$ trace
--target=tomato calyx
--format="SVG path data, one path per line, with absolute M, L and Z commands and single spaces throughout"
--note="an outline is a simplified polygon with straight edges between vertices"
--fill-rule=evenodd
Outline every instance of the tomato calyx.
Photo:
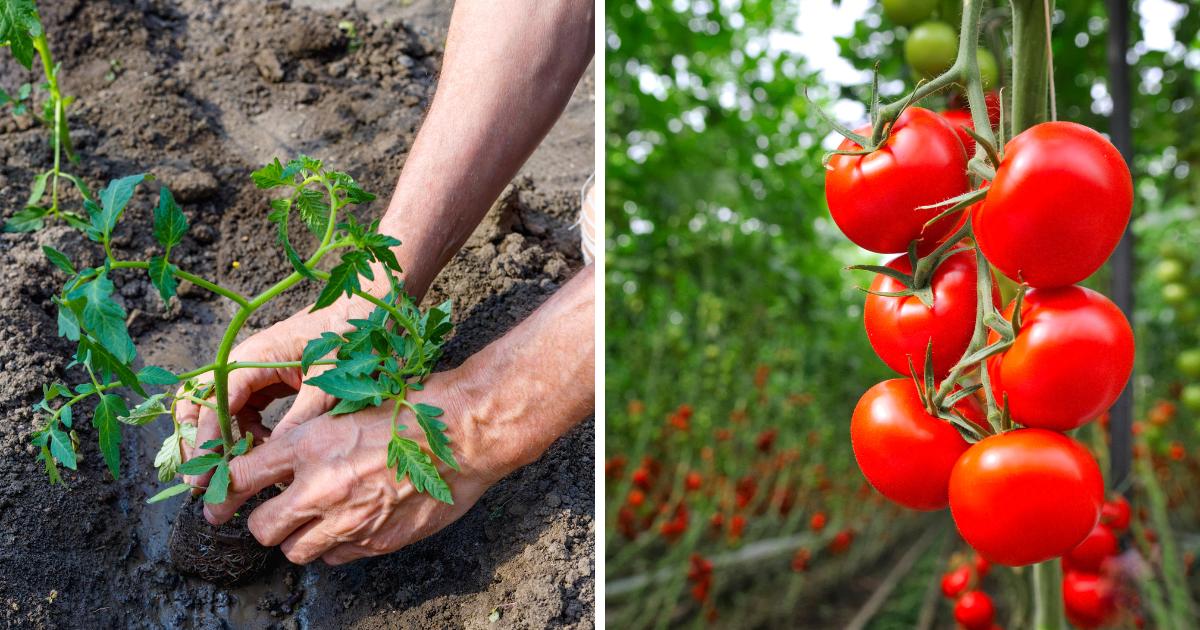
M 892 103 L 887 107 L 882 106 L 879 89 L 879 71 L 877 62 L 873 72 L 868 111 L 871 131 L 870 137 L 852 130 L 840 123 L 826 112 L 808 96 L 806 88 L 803 94 L 818 116 L 840 135 L 857 145 L 859 149 L 836 149 L 825 154 L 822 160 L 822 166 L 828 168 L 830 160 L 837 155 L 864 156 L 874 152 L 886 144 L 894 124 L 909 106 L 917 101 L 917 91 L 912 92 L 905 99 Z
M 914 241 L 910 244 L 908 252 L 911 273 L 907 273 L 886 265 L 852 265 L 845 268 L 848 270 L 867 271 L 884 275 L 895 280 L 906 288 L 899 291 L 879 291 L 861 287 L 856 287 L 865 293 L 885 297 L 917 297 L 926 308 L 934 308 L 934 296 L 932 285 L 934 273 L 942 262 L 951 256 L 972 249 L 958 246 L 962 239 L 970 237 L 970 224 L 964 223 L 960 228 L 945 238 L 941 244 L 926 256 L 920 257 L 917 252 L 918 242 Z
M 974 394 L 982 388 L 981 384 L 968 385 L 943 394 L 936 386 L 933 365 L 932 338 L 926 347 L 923 372 L 915 371 L 910 355 L 909 360 L 909 373 L 920 401 L 929 415 L 950 423 L 968 443 L 972 444 L 992 434 L 987 429 L 970 420 L 959 408 L 959 403 Z M 916 376 L 923 373 L 923 378 Z

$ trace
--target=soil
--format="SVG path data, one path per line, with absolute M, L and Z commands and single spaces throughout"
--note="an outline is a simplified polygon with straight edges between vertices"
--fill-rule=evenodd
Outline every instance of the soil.
M 80 264 L 97 264 L 100 256 L 81 234 L 57 224 L 35 235 L 0 235 L 0 602 L 0 625 L 19 627 L 169 627 L 196 628 L 590 627 L 594 625 L 593 419 L 558 441 L 541 459 L 493 487 L 465 517 L 433 537 L 390 555 L 336 568 L 278 563 L 261 578 L 234 589 L 179 575 L 170 564 L 167 540 L 181 502 L 147 505 L 144 500 L 159 489 L 151 464 L 166 427 L 125 430 L 121 479 L 114 481 L 103 467 L 90 427 L 82 426 L 79 472 L 63 471 L 65 485 L 49 486 L 28 437 L 39 424 L 29 406 L 40 399 L 42 384 L 58 379 L 77 383 L 81 376 L 67 367 L 72 345 L 57 337 L 53 296 L 65 278 L 44 259 L 39 246 L 52 245 Z M 151 170 L 177 194 L 193 226 L 177 253 L 185 268 L 214 270 L 218 280 L 249 294 L 264 288 L 289 271 L 266 221 L 266 198 L 249 182 L 249 173 L 272 157 L 307 153 L 343 169 L 386 200 L 434 90 L 449 3 L 417 2 L 409 19 L 404 3 L 311 0 L 303 6 L 252 0 L 58 0 L 39 3 L 67 92 L 81 96 L 72 121 L 72 137 L 83 161 L 72 169 L 96 187 L 114 177 Z M 441 367 L 452 367 L 518 323 L 582 266 L 575 220 L 579 187 L 593 168 L 591 79 L 577 91 L 564 120 L 435 284 L 425 303 L 454 299 L 457 330 Z M 196 357 L 211 356 L 230 313 L 229 305 L 184 285 L 180 298 L 164 306 L 144 275 L 124 274 L 114 278 L 143 362 L 176 369 L 195 367 Z M 0 117 L 0 212 L 6 216 L 22 204 L 34 176 L 52 161 L 43 130 L 31 120 Z M 154 250 L 149 225 L 156 184 L 150 184 L 132 202 L 116 245 L 119 255 L 144 259 Z M 313 290 L 298 288 L 252 317 L 247 334 L 291 313 L 316 297 Z M 9 90 L 34 77 L 0 54 L 0 85 Z M 356 26 L 353 40 L 337 27 L 347 19 Z M 366 210 L 381 212 L 382 200 Z

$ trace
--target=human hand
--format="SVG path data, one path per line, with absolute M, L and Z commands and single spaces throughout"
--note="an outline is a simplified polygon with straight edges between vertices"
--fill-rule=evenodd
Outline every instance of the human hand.
M 275 399 L 295 395 L 294 401 L 274 430 L 276 436 L 284 434 L 294 426 L 323 414 L 336 404 L 336 400 L 320 389 L 303 383 L 305 379 L 323 372 L 328 366 L 312 366 L 306 375 L 297 367 L 273 368 L 238 368 L 229 373 L 229 407 L 242 432 L 253 434 L 257 444 L 272 435 L 262 424 L 262 413 Z M 327 331 L 342 332 L 350 328 L 347 320 L 365 315 L 367 308 L 356 302 L 345 301 L 315 312 L 303 310 L 246 339 L 230 352 L 230 362 L 274 363 L 300 361 L 306 343 Z M 179 422 L 197 426 L 196 446 L 221 436 L 216 411 L 188 400 L 180 399 L 176 409 L 176 417 Z M 185 460 L 208 452 L 183 440 L 183 454 Z M 183 481 L 195 486 L 205 486 L 211 473 L 200 477 L 185 476 Z M 211 382 L 211 372 L 200 379 L 202 383 Z
M 430 376 L 423 391 L 410 393 L 410 400 L 442 408 L 460 471 L 441 465 L 439 470 L 452 489 L 454 504 L 446 504 L 416 491 L 409 481 L 397 482 L 396 471 L 387 466 L 387 447 L 392 431 L 392 403 L 342 416 L 322 416 L 292 428 L 231 461 L 229 497 L 225 503 L 204 506 L 206 518 L 215 525 L 229 520 L 245 501 L 266 487 L 278 483 L 291 483 L 283 493 L 257 507 L 249 516 L 249 529 L 264 546 L 279 546 L 288 559 L 300 565 L 320 558 L 332 565 L 390 552 L 435 533 L 464 514 L 492 484 L 523 462 L 511 456 L 511 450 L 494 445 L 495 432 L 480 417 L 471 395 L 461 384 L 464 367 Z M 402 434 L 428 447 L 411 413 L 404 409 L 396 423 L 409 427 Z

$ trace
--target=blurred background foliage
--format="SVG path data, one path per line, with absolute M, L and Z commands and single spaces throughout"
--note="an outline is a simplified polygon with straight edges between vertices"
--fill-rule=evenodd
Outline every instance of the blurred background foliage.
M 871 69 L 878 64 L 884 96 L 895 98 L 914 85 L 902 51 L 908 29 L 891 24 L 873 0 L 781 2 L 753 0 L 641 0 L 606 4 L 606 320 L 607 578 L 622 585 L 607 604 L 614 627 L 659 626 L 705 619 L 736 627 L 803 621 L 815 624 L 846 623 L 918 532 L 946 524 L 876 503 L 854 464 L 848 437 L 849 413 L 864 390 L 892 374 L 872 353 L 861 324 L 862 287 L 871 279 L 843 267 L 880 259 L 850 244 L 827 218 L 820 157 L 836 142 L 813 108 L 818 105 L 848 124 L 862 123 Z M 1197 531 L 1196 451 L 1200 443 L 1200 380 L 1184 371 L 1177 355 L 1196 346 L 1200 263 L 1196 258 L 1200 178 L 1191 173 L 1200 152 L 1195 100 L 1200 79 L 1200 7 L 1166 0 L 1141 0 L 1134 5 L 1127 59 L 1133 75 L 1134 160 L 1139 362 L 1135 386 L 1140 446 L 1177 507 L 1177 528 Z M 1052 17 L 1058 116 L 1107 132 L 1112 103 L 1107 86 L 1107 11 L 1100 0 L 1060 2 Z M 924 559 L 891 600 L 870 627 L 911 627 L 929 605 L 926 585 L 957 547 L 941 544 L 937 562 Z M 1005 4 L 986 11 L 985 35 L 1004 68 Z M 842 60 L 806 58 L 815 31 L 837 44 L 829 47 Z M 836 8 L 857 16 L 845 34 L 822 24 Z M 1144 416 L 1164 403 L 1172 405 L 1171 420 L 1151 423 Z M 694 556 L 718 559 L 710 578 L 690 564 Z M 856 538 L 849 552 L 832 548 L 836 534 L 850 531 Z M 682 534 L 666 535 L 663 526 L 679 522 L 680 505 L 687 510 Z M 744 502 L 744 478 L 755 477 L 759 488 Z M 1179 262 L 1180 275 L 1157 269 L 1167 258 Z M 811 555 L 812 571 L 795 568 L 801 551 Z M 744 513 L 745 528 L 732 535 L 730 519 Z M 820 512 L 830 525 L 816 532 L 809 521 Z M 934 96 L 923 106 L 943 110 L 946 97 Z M 1186 459 L 1170 457 L 1175 444 L 1185 444 Z M 1187 407 L 1187 388 L 1194 385 L 1197 408 Z M 633 492 L 643 492 L 645 503 L 630 507 Z M 1102 435 L 1083 435 L 1103 451 Z M 688 472 L 703 481 L 690 490 Z M 1103 270 L 1093 282 L 1105 288 Z

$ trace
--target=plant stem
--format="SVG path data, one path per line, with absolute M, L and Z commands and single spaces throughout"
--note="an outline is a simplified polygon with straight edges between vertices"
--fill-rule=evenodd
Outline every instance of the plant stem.
M 209 291 L 227 298 L 235 302 L 244 308 L 251 303 L 248 299 L 235 291 L 216 284 L 203 278 L 176 268 L 173 275 L 182 280 L 188 281 Z M 127 268 L 148 269 L 150 263 L 145 261 L 114 261 L 111 266 L 118 269 Z
M 65 114 L 63 102 L 47 38 L 44 31 L 34 39 L 33 44 L 40 58 L 54 108 L 54 117 L 52 133 L 54 152 L 54 163 L 52 171 L 52 182 L 51 189 L 52 199 L 51 214 L 55 217 L 59 217 L 59 199 L 58 194 L 61 159 L 62 131 L 65 127 Z
M 1034 617 L 1033 626 L 1034 630 L 1064 630 L 1066 626 L 1064 620 L 1064 606 L 1061 589 L 1062 577 L 1061 566 L 1057 560 L 1050 560 L 1032 566 L 1031 570 L 1034 592 Z
M 1048 69 L 1049 57 L 1047 24 L 1045 18 L 1046 3 L 1050 3 L 1049 9 L 1053 8 L 1052 0 L 1011 0 L 1013 19 L 1013 46 L 1012 111 L 1011 120 L 1013 136 L 1034 125 L 1048 120 L 1047 112 L 1048 90 Z

